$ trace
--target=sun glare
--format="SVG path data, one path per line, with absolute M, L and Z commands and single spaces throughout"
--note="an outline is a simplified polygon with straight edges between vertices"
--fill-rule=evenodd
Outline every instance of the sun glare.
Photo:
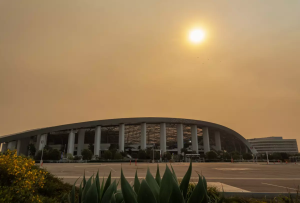
M 205 36 L 205 34 L 203 30 L 201 29 L 194 29 L 190 31 L 189 35 L 189 39 L 191 42 L 196 44 L 202 42 L 204 40 Z

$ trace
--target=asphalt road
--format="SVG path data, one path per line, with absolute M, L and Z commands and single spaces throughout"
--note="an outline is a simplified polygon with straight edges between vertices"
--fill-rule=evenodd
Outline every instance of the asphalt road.
M 203 174 L 206 178 L 208 182 L 208 185 L 213 185 L 226 192 L 296 192 L 300 184 L 300 164 L 272 164 L 238 163 L 193 163 L 192 177 L 191 182 L 197 182 L 198 178 L 197 173 Z M 45 168 L 53 174 L 67 182 L 73 184 L 76 180 L 78 178 L 83 176 L 84 170 L 87 178 L 94 174 L 99 170 L 100 177 L 107 177 L 110 171 L 111 171 L 113 179 L 119 180 L 122 166 L 122 168 L 126 177 L 131 184 L 133 181 L 136 170 L 137 170 L 139 178 L 144 178 L 148 167 L 153 175 L 155 176 L 157 164 L 145 163 L 138 163 L 136 167 L 134 163 L 130 164 L 126 163 L 48 163 L 44 163 L 43 166 Z M 189 163 L 173 163 L 172 165 L 178 178 L 182 178 L 187 170 Z M 165 162 L 159 164 L 161 176 L 162 176 L 166 166 Z M 78 182 L 80 184 L 81 177 Z

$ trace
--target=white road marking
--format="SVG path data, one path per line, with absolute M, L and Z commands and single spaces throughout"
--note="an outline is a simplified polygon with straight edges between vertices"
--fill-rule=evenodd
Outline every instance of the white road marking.
M 230 192 L 251 192 L 240 188 L 229 185 L 219 182 L 207 182 L 209 188 L 210 187 L 216 187 L 219 191 Z
M 292 190 L 299 191 L 299 189 L 291 188 L 277 185 L 266 183 L 260 183 L 263 184 L 268 185 L 276 187 L 284 188 Z
M 116 172 L 114 169 L 108 166 L 108 168 L 109 168 L 115 172 Z
M 220 170 L 225 170 L 223 171 L 227 170 L 230 171 L 243 170 L 254 170 L 256 169 L 244 168 L 215 168 L 213 169 Z

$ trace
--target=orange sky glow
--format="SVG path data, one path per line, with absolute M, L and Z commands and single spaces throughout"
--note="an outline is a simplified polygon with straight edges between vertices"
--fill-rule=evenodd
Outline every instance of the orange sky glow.
M 233 0 L 229 1 L 205 0 L 140 1 L 136 0 L 121 1 L 117 0 L 103 1 L 57 0 L 45 1 L 31 0 L 27 1 L 5 0 L 0 3 L 0 136 L 36 128 L 93 120 L 132 117 L 171 117 L 195 119 L 213 122 L 229 127 L 247 138 L 278 136 L 300 140 L 299 126 L 300 112 L 300 1 L 296 0 L 257 0 L 247 1 Z M 199 27 L 205 31 L 205 39 L 199 44 L 190 43 L 188 39 L 189 30 Z

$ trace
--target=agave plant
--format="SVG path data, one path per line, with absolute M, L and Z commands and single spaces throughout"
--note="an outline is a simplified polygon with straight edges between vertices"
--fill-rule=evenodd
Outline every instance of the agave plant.
M 204 177 L 199 175 L 199 180 L 191 195 L 187 196 L 188 189 L 192 171 L 192 161 L 187 171 L 180 184 L 177 179 L 176 175 L 172 166 L 171 169 L 167 166 L 163 177 L 161 178 L 158 165 L 155 179 L 148 168 L 146 176 L 140 183 L 136 172 L 133 187 L 129 184 L 124 175 L 121 168 L 121 190 L 117 190 L 117 184 L 115 180 L 112 184 L 111 181 L 111 173 L 109 176 L 104 185 L 104 178 L 100 186 L 99 176 L 97 172 L 95 180 L 93 176 L 87 181 L 86 181 L 84 176 L 79 188 L 78 202 L 81 203 L 152 203 L 208 203 L 207 188 L 207 183 Z M 71 191 L 70 194 L 64 196 L 62 202 L 75 203 L 75 182 Z

